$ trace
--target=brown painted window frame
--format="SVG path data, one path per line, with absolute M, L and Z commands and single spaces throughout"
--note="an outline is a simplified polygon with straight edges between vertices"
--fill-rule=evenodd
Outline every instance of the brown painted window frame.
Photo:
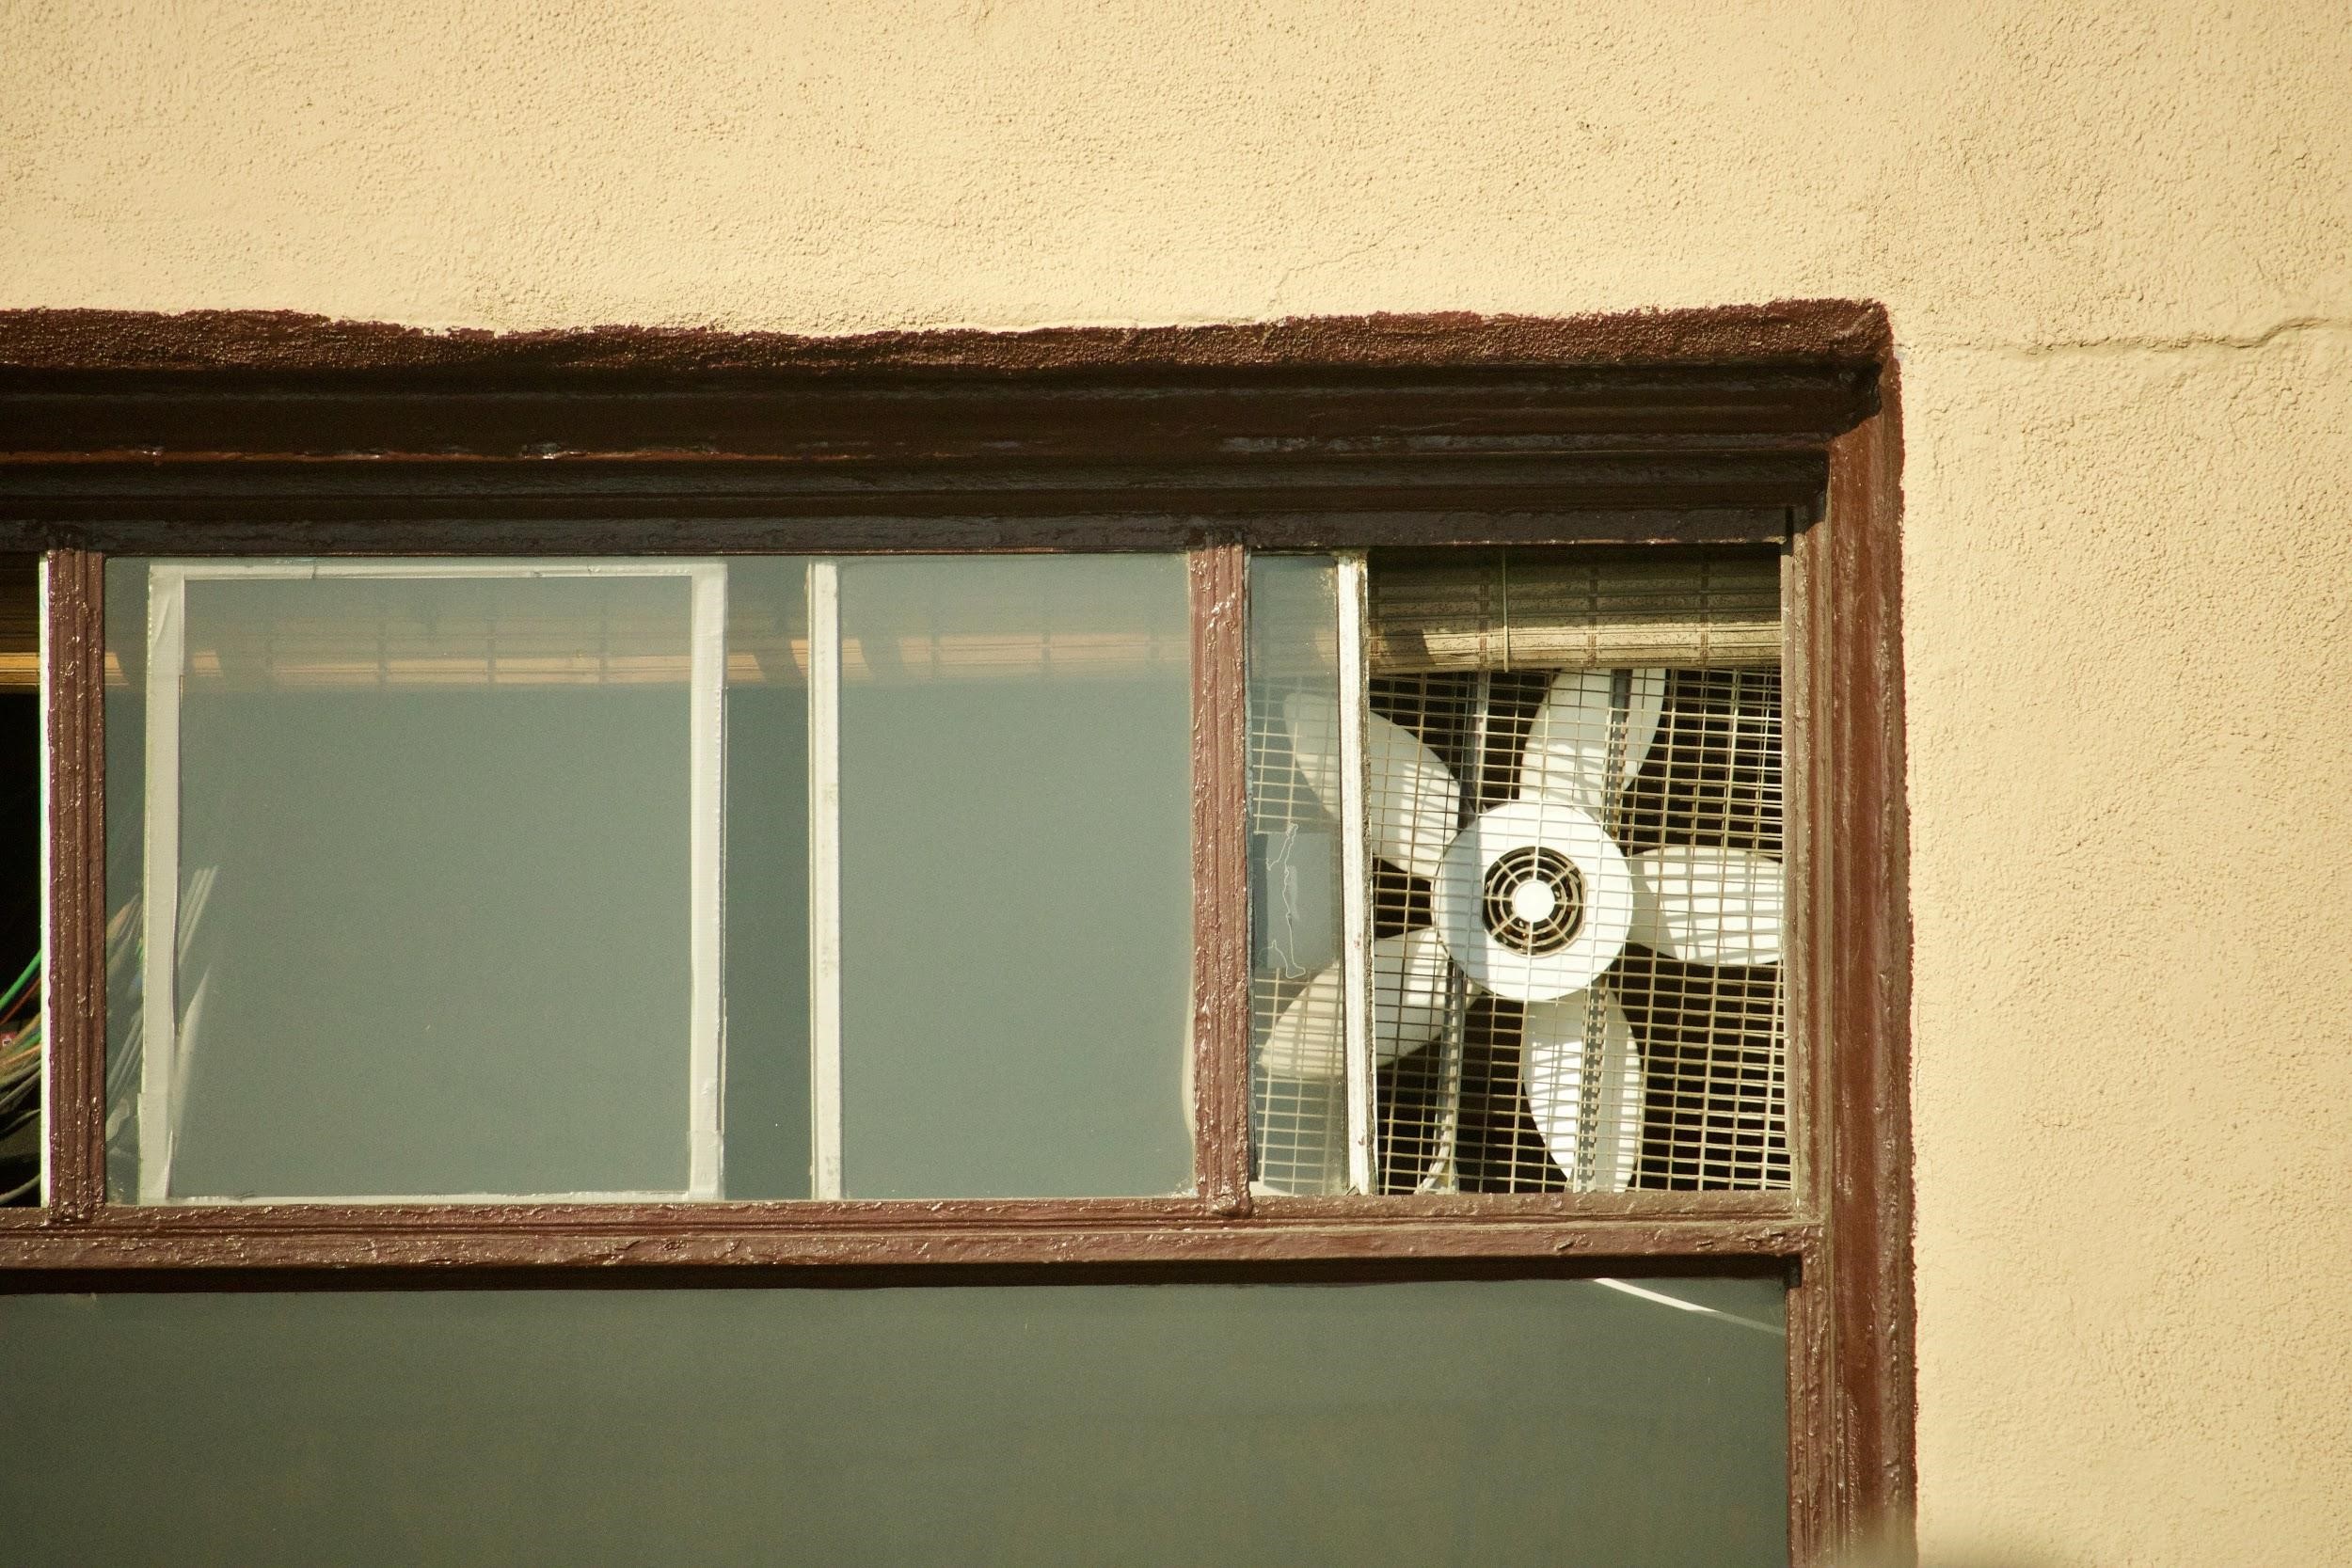
M 1909 925 L 1899 609 L 1899 414 L 1888 322 L 1876 305 L 1816 302 L 1565 319 L 1392 316 L 1191 328 L 882 335 L 836 340 L 633 329 L 520 335 L 445 334 L 271 313 L 0 312 L 0 548 L 47 555 L 50 1175 L 44 1208 L 0 1211 L 0 1291 L 587 1284 L 752 1284 L 1748 1273 L 1788 1279 L 1792 1551 L 1801 1564 L 1865 1541 L 1904 1543 L 1914 1487 L 1908 1107 Z M 106 553 L 887 553 L 1184 549 L 1194 620 L 1196 1193 L 1188 1197 L 1027 1201 L 133 1207 L 105 1201 L 102 567 Z M 1413 544 L 1770 544 L 1786 548 L 1792 1169 L 1788 1193 L 1252 1197 L 1247 1179 L 1248 980 L 1243 701 L 1247 551 Z

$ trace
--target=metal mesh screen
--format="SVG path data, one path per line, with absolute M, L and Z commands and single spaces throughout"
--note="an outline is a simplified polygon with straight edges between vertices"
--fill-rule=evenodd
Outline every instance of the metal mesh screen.
M 1291 745 L 1291 714 L 1338 701 L 1333 562 L 1327 558 L 1260 557 L 1252 562 L 1248 706 L 1253 931 L 1251 996 L 1253 1050 L 1252 1130 L 1257 1180 L 1265 1190 L 1292 1194 L 1338 1193 L 1345 1186 L 1346 1097 L 1342 1062 L 1339 822 L 1315 793 Z M 1279 1022 L 1285 1027 L 1279 1059 L 1269 1059 L 1268 1044 Z
M 1646 1084 L 1640 1167 L 1634 1186 L 1673 1190 L 1780 1188 L 1789 1184 L 1786 1115 L 1786 1034 L 1782 966 L 1685 963 L 1637 944 L 1619 960 L 1614 990 L 1642 1045 Z M 1783 853 L 1781 673 L 1775 669 L 1674 671 L 1655 752 L 1625 795 L 1621 832 L 1627 847 L 1644 850 L 1688 845 L 1746 848 L 1777 858 Z
M 1379 1192 L 1749 1189 L 1787 1186 L 1786 1052 L 1780 956 L 1782 765 L 1776 562 L 1767 556 L 1580 559 L 1561 551 L 1373 556 L 1369 581 L 1367 795 L 1373 869 L 1374 972 Z M 1432 810 L 1450 813 L 1451 840 L 1438 852 L 1429 843 Z

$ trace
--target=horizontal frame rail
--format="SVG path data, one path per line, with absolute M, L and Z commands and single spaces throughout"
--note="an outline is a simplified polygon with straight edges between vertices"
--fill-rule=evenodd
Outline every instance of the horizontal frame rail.
M 1120 497 L 1088 497 L 1088 505 L 1048 515 L 975 512 L 968 493 L 953 513 L 783 515 L 767 501 L 682 498 L 664 507 L 642 498 L 564 490 L 520 501 L 434 493 L 347 502 L 281 497 L 198 504 L 182 495 L 132 503 L 51 502 L 33 507 L 0 459 L 0 548 L 24 551 L 56 548 L 185 557 L 251 554 L 863 554 L 1179 550 L 1224 541 L 1267 551 L 1395 546 L 1620 546 L 1779 544 L 1812 517 L 1814 503 L 1775 500 L 1702 507 L 1663 504 L 1593 509 L 1365 509 L 1331 513 L 1270 510 L 1222 515 L 1184 509 L 1179 497 L 1127 495 L 1151 510 L 1111 511 Z
M 651 1207 L 622 1213 L 408 1211 L 396 1214 L 339 1210 L 108 1210 L 86 1225 L 0 1229 L 0 1291 L 56 1290 L 49 1275 L 94 1273 L 116 1278 L 244 1270 L 309 1271 L 348 1278 L 396 1270 L 587 1269 L 662 1275 L 665 1271 L 954 1265 L 1063 1266 L 1094 1263 L 1276 1266 L 1287 1262 L 1476 1260 L 1547 1264 L 1564 1259 L 1756 1259 L 1800 1263 L 1820 1254 L 1819 1223 L 1766 1218 L 1668 1219 L 1629 1215 L 1542 1221 L 1401 1215 L 1350 1219 L 1162 1212 L 1022 1214 L 1012 1206 L 955 1220 L 888 1213 L 888 1206 L 796 1205 L 793 1212 L 718 1206 Z

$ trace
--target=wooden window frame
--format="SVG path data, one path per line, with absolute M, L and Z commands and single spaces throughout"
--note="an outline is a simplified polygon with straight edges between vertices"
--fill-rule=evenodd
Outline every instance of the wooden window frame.
M 1564 319 L 1396 316 L 1190 328 L 881 335 L 837 340 L 629 329 L 522 335 L 447 334 L 266 313 L 0 312 L 0 549 L 44 552 L 48 911 L 48 1179 L 43 1208 L 0 1211 L 0 1291 L 635 1283 L 700 1284 L 1758 1274 L 1788 1279 L 1792 1556 L 1805 1564 L 1865 1543 L 1906 1555 L 1914 1481 L 1909 1134 L 1909 930 L 1901 660 L 1898 381 L 1885 313 L 1874 304 L 1817 302 Z M 134 1207 L 105 1201 L 103 562 L 106 554 L 816 554 L 1142 549 L 1187 551 L 1194 631 L 1195 1195 L 1129 1199 Z M 1775 1193 L 1252 1197 L 1248 1179 L 1248 961 L 1244 678 L 1247 551 L 1411 544 L 1778 544 L 1787 551 L 1791 1190 Z

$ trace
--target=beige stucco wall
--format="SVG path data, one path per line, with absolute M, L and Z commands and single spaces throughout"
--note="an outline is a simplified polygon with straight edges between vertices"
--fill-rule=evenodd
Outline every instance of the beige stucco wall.
M 1195 4 L 482 4 L 432 0 L 109 5 L 0 5 L 0 306 L 276 307 L 431 325 L 698 323 L 835 332 L 887 325 L 1170 322 L 1432 307 L 1544 312 L 1831 294 L 1885 300 L 1905 356 L 1909 430 L 1907 590 L 1918 935 L 1916 1101 L 1923 1532 L 1933 1548 L 1994 1541 L 2051 1563 L 2215 1567 L 2352 1561 L 2352 18 L 2342 3 L 2010 5 Z

